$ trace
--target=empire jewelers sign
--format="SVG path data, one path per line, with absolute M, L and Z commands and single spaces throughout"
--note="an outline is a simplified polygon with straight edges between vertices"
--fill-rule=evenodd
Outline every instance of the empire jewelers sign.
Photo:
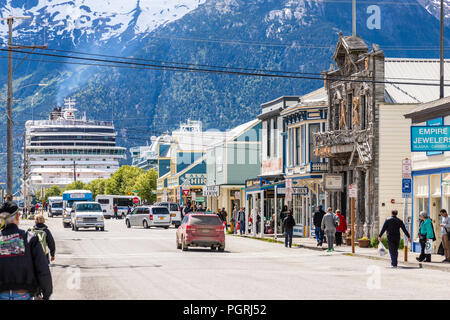
M 441 152 L 450 151 L 450 126 L 411 126 L 411 152 L 422 152 L 439 151 Z

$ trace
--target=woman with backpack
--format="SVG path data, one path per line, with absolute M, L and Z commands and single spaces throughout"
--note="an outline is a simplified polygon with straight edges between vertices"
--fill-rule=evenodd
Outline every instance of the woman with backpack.
M 55 260 L 55 242 L 51 232 L 45 224 L 45 219 L 43 215 L 39 214 L 35 216 L 35 226 L 30 229 L 37 236 L 49 263 Z

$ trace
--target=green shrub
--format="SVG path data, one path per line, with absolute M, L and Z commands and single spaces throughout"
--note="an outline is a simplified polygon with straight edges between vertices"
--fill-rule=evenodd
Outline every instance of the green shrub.
M 379 237 L 372 237 L 370 240 L 370 247 L 375 248 L 377 248 L 379 243 L 378 238 Z M 383 237 L 382 240 L 383 245 L 387 248 L 388 248 L 387 238 L 385 237 Z M 403 239 L 401 239 L 399 245 L 399 249 L 403 249 L 404 247 L 404 243 Z

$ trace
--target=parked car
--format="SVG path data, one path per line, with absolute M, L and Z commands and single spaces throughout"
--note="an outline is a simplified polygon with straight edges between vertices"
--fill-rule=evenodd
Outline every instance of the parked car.
M 101 206 L 98 202 L 85 201 L 83 202 L 75 202 L 70 213 L 71 215 L 71 220 L 72 230 L 77 231 L 81 228 L 94 228 L 98 230 L 104 231 L 104 218 Z
M 178 228 L 181 224 L 182 217 L 181 213 L 181 209 L 179 205 L 177 203 L 173 202 L 160 202 L 154 204 L 158 206 L 163 206 L 169 209 L 172 221 L 172 224 L 174 224 L 175 228 Z
M 181 225 L 177 230 L 176 235 L 176 245 L 177 249 L 182 249 L 183 251 L 187 251 L 189 247 L 209 247 L 213 250 L 224 251 L 225 247 L 225 240 L 224 227 L 218 215 L 214 214 L 195 213 L 191 213 L 183 218 Z
M 162 227 L 168 229 L 172 222 L 171 217 L 169 211 L 166 207 L 160 206 L 140 206 L 133 209 L 130 214 L 125 217 L 125 223 L 128 228 L 130 228 L 133 226 L 141 226 L 145 228 L 156 227 Z

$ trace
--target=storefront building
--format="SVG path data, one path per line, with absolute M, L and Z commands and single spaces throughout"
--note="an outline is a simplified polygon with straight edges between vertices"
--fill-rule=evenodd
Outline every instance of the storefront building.
M 446 146 L 442 144 L 438 151 L 418 152 L 412 152 L 412 175 L 413 179 L 412 194 L 412 213 L 411 220 L 412 224 L 413 248 L 414 252 L 420 252 L 420 246 L 417 241 L 417 237 L 419 226 L 419 212 L 426 211 L 432 219 L 437 240 L 433 245 L 436 253 L 441 241 L 439 212 L 443 208 L 450 212 L 450 152 L 449 143 Z M 446 97 L 438 100 L 423 104 L 404 116 L 412 120 L 412 126 L 450 126 L 450 97 Z M 450 127 L 446 136 L 450 142 Z
M 312 221 L 313 213 L 319 204 L 325 206 L 325 193 L 322 187 L 323 174 L 328 170 L 326 159 L 314 155 L 313 134 L 326 131 L 326 125 L 328 109 L 328 98 L 326 88 L 322 88 L 299 98 L 300 102 L 282 111 L 281 115 L 284 120 L 286 131 L 282 133 L 286 137 L 285 158 L 285 167 L 284 171 L 286 179 L 292 179 L 293 194 L 292 199 L 292 207 L 295 221 L 297 222 L 297 230 L 303 230 L 303 234 L 295 234 L 301 236 L 312 236 L 311 228 L 313 229 Z
M 262 111 L 258 118 L 262 122 L 261 145 L 261 174 L 257 177 L 250 179 L 246 182 L 246 214 L 252 216 L 252 221 L 256 221 L 257 214 L 261 215 L 260 225 L 257 229 L 255 222 L 252 226 L 252 232 L 256 237 L 256 233 L 259 229 L 261 236 L 270 230 L 275 233 L 275 225 L 278 225 L 277 230 L 280 230 L 280 213 L 285 203 L 283 194 L 278 194 L 276 189 L 284 187 L 284 177 L 285 157 L 283 156 L 286 151 L 286 136 L 282 135 L 285 130 L 285 123 L 281 116 L 281 112 L 289 107 L 298 104 L 300 96 L 283 96 L 261 105 Z
M 245 206 L 243 202 L 244 196 L 245 179 L 259 175 L 261 170 L 260 153 L 261 122 L 258 120 L 252 120 L 226 132 L 224 136 L 224 141 L 217 144 L 207 149 L 207 184 L 208 188 L 205 188 L 205 194 L 208 200 L 208 208 L 215 212 L 224 207 L 230 221 L 233 211 Z

